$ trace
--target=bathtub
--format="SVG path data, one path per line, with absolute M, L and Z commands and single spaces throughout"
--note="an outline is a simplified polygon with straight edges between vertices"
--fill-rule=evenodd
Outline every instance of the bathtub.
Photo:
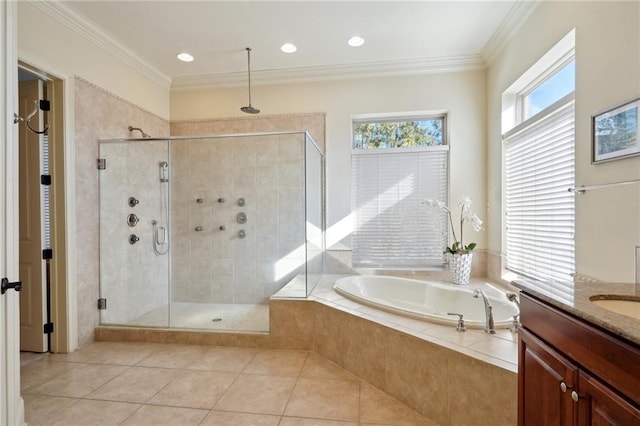
M 433 323 L 457 325 L 457 316 L 446 315 L 450 313 L 460 313 L 464 315 L 465 325 L 469 328 L 483 329 L 485 325 L 485 310 L 482 298 L 473 298 L 473 287 L 463 287 L 442 282 L 417 280 L 387 276 L 373 276 L 363 275 L 341 278 L 336 281 L 333 288 L 338 293 L 352 300 L 403 315 L 426 320 Z M 503 292 L 500 297 L 496 297 L 497 290 L 484 289 L 493 307 L 494 325 L 495 329 L 505 329 L 511 327 L 514 315 L 518 314 L 518 310 L 514 303 L 507 300 Z

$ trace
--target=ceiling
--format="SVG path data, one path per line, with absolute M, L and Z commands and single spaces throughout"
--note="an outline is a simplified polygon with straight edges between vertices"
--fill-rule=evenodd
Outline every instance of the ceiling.
M 371 74 L 413 74 L 451 68 L 480 68 L 509 29 L 514 27 L 532 2 L 522 1 L 268 1 L 93 1 L 64 1 L 60 7 L 113 44 L 120 46 L 140 63 L 172 82 L 172 86 L 241 84 L 246 78 L 247 59 L 245 47 L 251 47 L 252 78 L 255 83 L 265 82 L 335 78 Z M 361 48 L 347 46 L 347 39 L 354 35 L 364 36 L 366 42 Z M 176 60 L 176 54 L 183 51 L 191 53 L 196 59 L 190 64 Z M 281 53 L 280 46 L 287 41 L 297 45 L 298 51 L 292 54 Z

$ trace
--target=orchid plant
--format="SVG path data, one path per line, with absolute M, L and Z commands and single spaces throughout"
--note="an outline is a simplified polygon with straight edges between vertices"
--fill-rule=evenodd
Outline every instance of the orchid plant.
M 451 210 L 446 205 L 443 201 L 427 199 L 424 203 L 430 206 L 439 208 L 447 212 L 452 231 L 454 241 L 452 245 L 446 247 L 445 253 L 456 254 L 465 254 L 469 253 L 475 248 L 477 244 L 472 242 L 465 246 L 463 242 L 464 223 L 468 222 L 471 224 L 474 231 L 478 232 L 482 230 L 483 221 L 474 213 L 471 212 L 471 199 L 469 196 L 465 196 L 459 204 L 461 210 L 460 215 L 460 239 L 457 238 L 452 218 Z

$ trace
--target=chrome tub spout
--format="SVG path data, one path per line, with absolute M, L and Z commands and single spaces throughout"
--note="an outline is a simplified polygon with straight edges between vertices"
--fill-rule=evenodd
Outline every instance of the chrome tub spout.
M 492 311 L 493 308 L 485 292 L 481 289 L 475 289 L 473 295 L 474 298 L 482 297 L 484 303 L 486 320 L 484 330 L 487 333 L 492 334 L 496 333 L 494 326 L 493 312 Z

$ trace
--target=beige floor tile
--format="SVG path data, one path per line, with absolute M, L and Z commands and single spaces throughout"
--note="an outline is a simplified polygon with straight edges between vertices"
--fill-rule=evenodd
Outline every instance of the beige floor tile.
M 86 398 L 94 399 L 140 403 L 145 403 L 176 377 L 180 374 L 180 370 L 142 367 L 132 367 L 115 378 L 88 395 Z
M 23 395 L 25 406 L 25 419 L 28 425 L 32 426 L 39 425 L 45 425 L 50 423 L 51 419 L 54 415 L 78 401 L 77 399 L 60 397 L 56 397 L 30 394 L 25 394 Z
M 241 374 L 214 407 L 216 410 L 227 411 L 233 411 L 264 414 L 272 414 L 281 415 L 284 411 L 287 402 L 296 382 L 296 378 L 279 376 L 268 376 Z
M 333 379 L 350 380 L 358 381 L 361 380 L 343 368 L 321 356 L 315 353 L 311 352 L 308 356 L 299 377 L 310 378 Z
M 388 395 L 368 384 L 362 383 L 360 402 L 360 421 L 365 423 L 388 424 L 400 426 L 416 426 L 420 425 L 437 426 L 437 424 L 427 419 L 423 416 Z
M 186 408 L 148 405 L 144 405 L 124 422 L 123 425 L 132 426 L 161 425 L 175 426 L 178 425 L 182 426 L 199 425 L 208 412 L 207 410 Z
M 79 364 L 77 367 L 41 385 L 29 389 L 29 392 L 55 396 L 63 396 L 80 398 L 85 396 L 103 385 L 126 370 L 128 367 L 122 366 Z
M 119 425 L 124 421 L 138 409 L 141 405 L 136 404 L 117 402 L 84 400 L 80 400 L 68 408 L 62 410 L 56 415 L 51 418 L 49 425 L 72 426 L 107 425 Z
M 189 369 L 234 372 L 240 373 L 254 357 L 258 351 L 254 349 L 229 347 L 215 347 L 206 350 L 200 358 L 186 368 Z
M 41 359 L 43 360 L 34 361 L 21 368 L 21 388 L 23 392 L 28 392 L 30 388 L 40 385 L 49 381 L 60 375 L 69 371 L 78 366 L 80 364 L 74 363 L 53 362 L 48 359 Z
M 184 370 L 179 372 L 179 376 L 166 386 L 149 401 L 150 404 L 176 406 L 194 408 L 211 409 L 218 400 L 234 381 L 237 376 L 237 373 L 205 371 L 188 371 Z
M 159 349 L 161 345 L 155 344 L 126 342 L 128 343 L 114 342 L 108 346 L 93 357 L 86 361 L 88 363 L 97 363 L 133 366 Z
M 48 358 L 49 354 L 47 353 L 39 353 L 33 352 L 21 351 L 20 354 L 20 363 L 21 367 L 23 367 L 34 361 L 41 360 L 47 358 Z
M 284 414 L 288 416 L 311 417 L 316 418 L 350 421 L 358 421 L 360 386 L 360 382 L 328 379 L 317 379 L 299 378 L 289 400 Z
M 317 419 L 311 418 L 289 417 L 283 417 L 278 426 L 358 426 L 358 422 L 348 422 L 332 420 Z
M 212 410 L 207 416 L 201 424 L 202 425 L 233 426 L 278 426 L 280 421 L 280 416 L 275 415 L 255 414 L 232 412 L 225 412 Z
M 307 355 L 307 351 L 259 351 L 249 363 L 242 373 L 251 374 L 272 375 L 285 376 L 298 376 L 305 362 Z
M 123 345 L 121 342 L 96 342 L 83 347 L 73 352 L 52 354 L 49 356 L 52 361 L 75 362 L 87 362 L 104 352 L 108 351 L 112 348 Z
M 136 364 L 138 366 L 182 369 L 186 368 L 201 357 L 205 351 L 205 348 L 201 346 L 191 345 L 159 345 L 157 350 Z

